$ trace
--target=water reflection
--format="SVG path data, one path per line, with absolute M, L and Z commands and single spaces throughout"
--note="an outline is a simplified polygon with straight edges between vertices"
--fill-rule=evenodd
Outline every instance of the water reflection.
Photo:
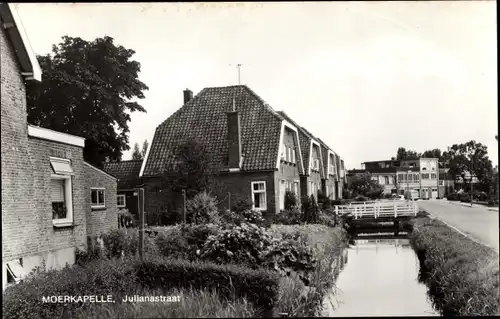
M 325 316 L 337 317 L 342 316 L 438 316 L 427 296 L 427 287 L 418 281 L 419 269 L 419 262 L 411 248 L 409 240 L 403 236 L 393 236 L 381 233 L 373 233 L 371 234 L 359 234 L 352 239 L 350 247 L 344 250 L 338 260 L 339 269 L 335 272 L 336 282 L 336 288 L 325 300 Z

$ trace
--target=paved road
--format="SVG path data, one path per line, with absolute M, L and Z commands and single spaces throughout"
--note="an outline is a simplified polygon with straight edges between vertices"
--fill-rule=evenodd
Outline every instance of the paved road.
M 499 250 L 499 211 L 490 211 L 487 207 L 481 206 L 469 207 L 465 207 L 457 203 L 453 203 L 441 200 L 426 200 L 424 201 L 418 201 L 419 208 L 425 209 L 428 212 L 449 224 L 459 229 L 466 234 L 491 247 Z

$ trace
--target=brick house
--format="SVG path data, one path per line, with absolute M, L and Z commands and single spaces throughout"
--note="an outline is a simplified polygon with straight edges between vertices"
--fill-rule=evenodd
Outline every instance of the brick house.
M 41 81 L 41 70 L 35 56 L 31 51 L 15 9 L 11 4 L 1 3 L 1 103 L 2 107 L 1 122 L 2 223 L 2 271 L 3 289 L 8 284 L 16 282 L 34 268 L 45 262 L 47 268 L 58 268 L 75 262 L 75 248 L 85 249 L 87 245 L 87 236 L 91 237 L 101 231 L 117 226 L 116 217 L 116 180 L 112 177 L 84 162 L 83 157 L 84 138 L 79 137 L 43 128 L 28 125 L 27 120 L 25 81 L 34 80 Z M 101 188 L 100 213 L 94 212 L 91 207 L 92 195 L 90 185 Z
M 143 160 L 127 160 L 129 161 L 111 162 L 104 163 L 103 170 L 111 174 L 116 177 L 118 182 L 117 189 L 117 204 L 118 209 L 126 209 L 133 214 L 137 221 L 139 218 L 139 203 L 137 189 L 141 187 L 142 182 L 139 175 Z
M 301 176 L 302 194 L 313 195 L 317 198 L 319 190 L 331 199 L 337 199 L 341 198 L 342 194 L 338 192 L 338 178 L 339 174 L 336 170 L 335 153 L 320 139 L 315 137 L 304 128 L 300 126 L 285 113 L 280 110 L 278 113 L 298 128 L 302 152 L 306 169 L 305 174 Z
M 284 196 L 286 189 L 291 189 L 299 196 L 318 189 L 321 185 L 321 153 L 320 144 L 312 139 L 301 138 L 302 131 L 282 113 L 274 110 L 246 85 L 235 86 L 206 88 L 194 97 L 191 91 L 184 90 L 184 105 L 156 128 L 155 134 L 142 165 L 140 174 L 145 188 L 145 207 L 147 212 L 169 209 L 167 201 L 174 194 L 165 194 L 159 184 L 159 173 L 175 170 L 176 165 L 173 158 L 173 149 L 179 140 L 186 137 L 195 138 L 206 147 L 212 158 L 211 170 L 223 187 L 215 191 L 222 207 L 228 208 L 228 192 L 232 203 L 241 198 L 252 200 L 254 209 L 274 214 L 284 207 Z M 318 163 L 310 167 L 309 163 Z

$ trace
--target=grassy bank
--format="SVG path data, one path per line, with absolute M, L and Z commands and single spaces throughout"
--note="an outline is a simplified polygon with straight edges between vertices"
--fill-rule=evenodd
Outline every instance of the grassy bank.
M 278 239 L 285 234 L 292 234 L 297 232 L 303 235 L 307 245 L 314 248 L 314 256 L 317 262 L 316 266 L 312 274 L 311 279 L 307 286 L 294 275 L 281 278 L 280 283 L 280 293 L 276 308 L 276 312 L 281 313 L 286 313 L 291 317 L 311 317 L 320 316 L 323 309 L 323 301 L 326 295 L 331 292 L 335 279 L 334 274 L 340 264 L 335 262 L 341 254 L 342 250 L 346 245 L 347 240 L 345 231 L 339 227 L 334 228 L 322 225 L 307 224 L 305 225 L 273 225 L 270 230 Z
M 137 294 L 141 296 L 179 296 L 179 301 L 166 303 L 156 302 L 128 303 L 118 303 L 104 304 L 91 307 L 86 307 L 75 311 L 74 318 L 82 319 L 91 318 L 254 318 L 260 315 L 253 305 L 245 298 L 230 300 L 226 299 L 222 299 L 216 291 L 188 289 L 173 289 L 166 292 L 151 290 L 145 290 Z
M 450 228 L 438 220 L 433 220 L 428 217 L 418 217 L 411 222 L 413 230 L 410 236 L 412 246 L 416 252 L 421 265 L 420 280 L 428 285 L 430 295 L 436 308 L 444 315 L 477 316 L 496 315 L 500 314 L 499 271 L 499 255 L 491 249 L 475 242 Z
M 183 260 L 171 260 L 160 257 L 142 262 L 135 258 L 128 258 L 121 260 L 98 259 L 82 265 L 76 265 L 59 270 L 49 270 L 25 279 L 24 282 L 8 288 L 3 292 L 3 318 L 114 318 L 121 317 L 134 318 L 139 316 L 143 318 L 190 317 L 258 317 L 264 310 L 274 306 L 279 292 L 279 276 L 264 270 L 254 270 L 234 265 L 219 265 L 204 262 L 194 263 Z M 87 302 L 51 303 L 44 303 L 42 298 L 51 296 L 111 296 L 116 303 L 91 303 Z M 122 303 L 123 296 L 180 296 L 180 302 L 154 302 Z

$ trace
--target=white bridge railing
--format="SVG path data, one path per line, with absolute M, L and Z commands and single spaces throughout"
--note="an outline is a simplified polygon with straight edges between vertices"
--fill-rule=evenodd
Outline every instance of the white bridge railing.
M 354 219 L 363 218 L 395 217 L 402 216 L 416 216 L 418 212 L 418 206 L 415 201 L 407 200 L 404 201 L 400 200 L 378 201 L 356 202 L 352 202 L 347 205 L 341 205 L 335 206 L 335 211 L 337 215 L 342 215 L 350 212 L 354 217 Z

